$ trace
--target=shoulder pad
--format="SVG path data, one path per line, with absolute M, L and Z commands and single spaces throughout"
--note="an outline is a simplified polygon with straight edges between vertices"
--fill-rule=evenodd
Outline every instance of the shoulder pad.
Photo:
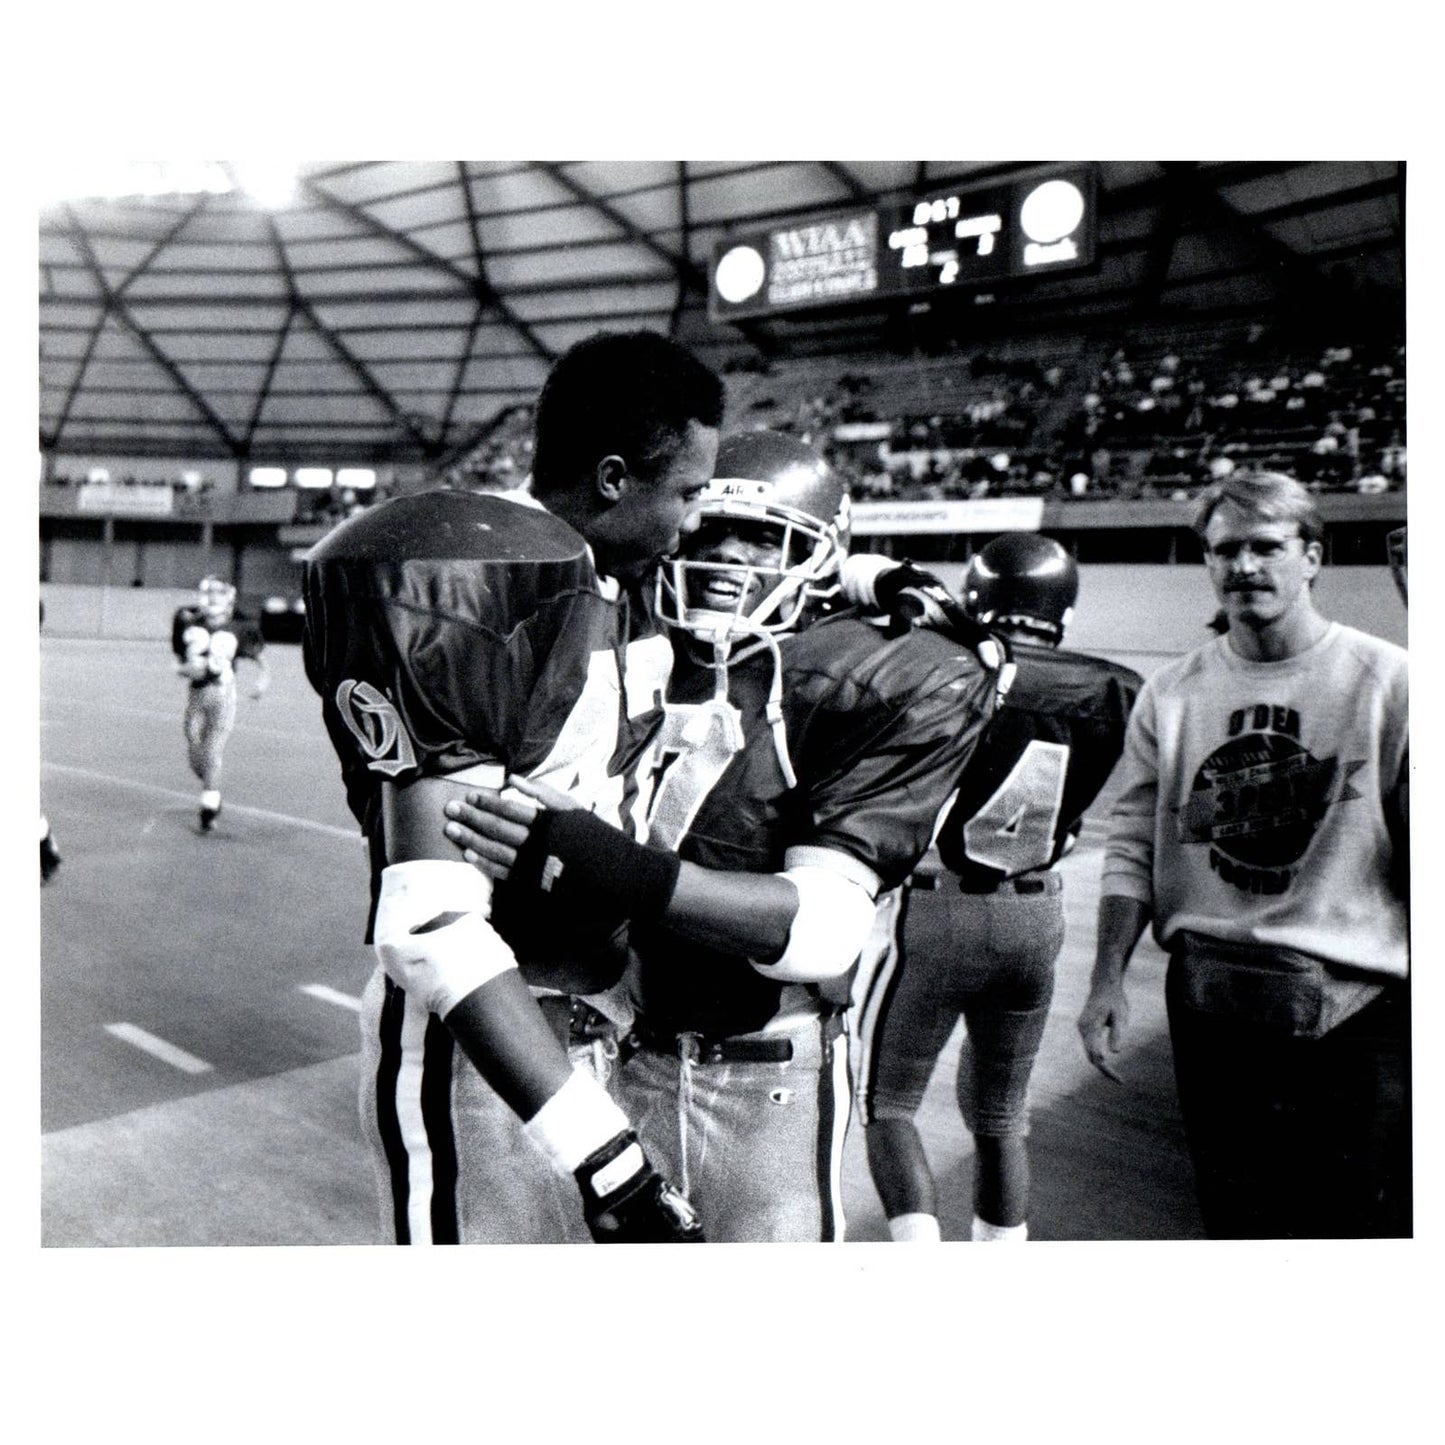
M 575 530 L 547 511 L 490 494 L 437 490 L 393 499 L 366 510 L 334 529 L 309 552 L 307 562 L 372 559 L 468 559 L 547 563 L 573 561 L 586 553 L 586 543 Z

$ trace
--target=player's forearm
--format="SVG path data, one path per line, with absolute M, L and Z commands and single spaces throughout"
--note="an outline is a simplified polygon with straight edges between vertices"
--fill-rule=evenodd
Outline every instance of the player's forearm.
M 761 960 L 775 959 L 786 948 L 798 905 L 798 889 L 778 874 L 755 874 L 711 871 L 684 861 L 679 872 L 677 883 L 662 920 L 667 926 L 693 940 L 721 950 Z
M 445 778 L 420 778 L 403 787 L 387 784 L 382 795 L 388 866 L 382 876 L 382 900 L 376 923 L 378 955 L 391 977 L 437 1012 L 467 1058 L 521 1119 L 529 1119 L 571 1075 L 570 1060 L 515 965 L 511 950 L 489 925 L 491 881 L 460 862 L 441 830 L 443 802 L 463 788 Z
M 508 970 L 466 996 L 447 1013 L 443 1021 L 459 1047 L 490 1086 L 525 1122 L 571 1078 L 572 1067 L 567 1051 L 553 1031 L 519 971 Z
M 583 811 L 549 806 L 534 815 L 494 793 L 481 790 L 446 805 L 446 834 L 467 861 L 518 890 L 547 895 L 542 906 L 608 921 L 609 926 L 662 923 L 690 939 L 747 959 L 779 982 L 817 981 L 838 976 L 854 963 L 872 926 L 877 878 L 863 863 L 823 848 L 791 849 L 780 874 L 709 870 L 681 861 L 669 851 L 628 840 L 618 829 Z
M 1096 955 L 1093 973 L 1093 983 L 1116 981 L 1122 977 L 1130 956 L 1149 921 L 1152 911 L 1148 903 L 1132 896 L 1121 894 L 1103 894 L 1100 899 L 1098 913 Z

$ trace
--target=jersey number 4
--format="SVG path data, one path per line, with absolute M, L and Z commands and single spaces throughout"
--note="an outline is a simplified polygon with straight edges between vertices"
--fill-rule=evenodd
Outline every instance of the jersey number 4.
M 1051 863 L 1056 847 L 1055 832 L 1059 819 L 1069 758 L 1068 745 L 1033 739 L 999 788 L 963 828 L 964 847 L 970 859 L 1011 876 Z

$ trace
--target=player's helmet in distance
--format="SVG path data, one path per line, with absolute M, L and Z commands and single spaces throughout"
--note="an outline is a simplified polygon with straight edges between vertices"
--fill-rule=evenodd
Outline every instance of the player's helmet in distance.
M 214 575 L 208 575 L 198 583 L 198 599 L 200 608 L 211 622 L 226 621 L 231 615 L 236 596 L 236 590 L 231 584 Z
M 1076 562 L 1057 541 L 1032 533 L 1015 533 L 994 539 L 971 559 L 964 581 L 964 605 L 971 616 L 983 624 L 1003 628 L 1013 627 L 1032 632 L 1055 644 L 1063 638 L 1080 586 Z
M 684 537 L 680 556 L 663 561 L 658 580 L 658 615 L 668 624 L 716 641 L 785 633 L 799 627 L 808 603 L 836 593 L 839 568 L 847 550 L 849 501 L 845 480 L 812 448 L 793 436 L 771 430 L 728 435 L 720 444 L 714 476 L 700 500 L 697 530 Z

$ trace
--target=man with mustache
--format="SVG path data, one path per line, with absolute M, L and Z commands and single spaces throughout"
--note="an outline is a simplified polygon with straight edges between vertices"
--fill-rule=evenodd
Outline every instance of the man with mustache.
M 1110 820 L 1092 986 L 1077 1025 L 1090 1061 L 1109 1077 L 1129 1014 L 1122 979 L 1128 957 L 1147 923 L 1170 956 L 1166 995 L 1179 1095 L 1205 1228 L 1215 1238 L 1381 1237 L 1411 1233 L 1408 898 L 1408 737 L 1406 653 L 1397 646 L 1327 619 L 1316 609 L 1311 590 L 1322 561 L 1322 522 L 1308 492 L 1287 475 L 1234 475 L 1205 491 L 1194 523 L 1228 630 L 1150 677 L 1131 715 L 1123 760 L 1124 788 Z

